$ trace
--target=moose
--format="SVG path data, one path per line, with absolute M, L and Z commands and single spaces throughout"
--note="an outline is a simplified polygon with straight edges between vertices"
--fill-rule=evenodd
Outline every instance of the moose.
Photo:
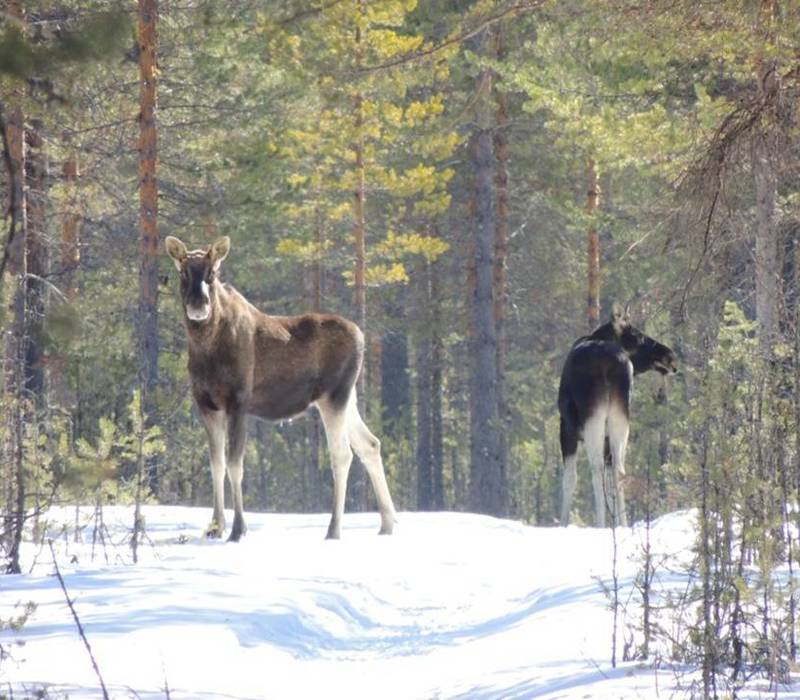
M 627 525 L 621 478 L 625 475 L 625 456 L 629 432 L 629 410 L 634 375 L 653 369 L 663 375 L 678 372 L 675 353 L 668 347 L 656 341 L 631 325 L 628 312 L 615 304 L 610 321 L 600 326 L 590 334 L 575 341 L 564 363 L 559 387 L 558 402 L 560 417 L 560 440 L 564 469 L 562 484 L 561 524 L 567 526 L 577 479 L 576 465 L 578 442 L 584 442 L 592 474 L 596 526 L 605 528 L 606 508 L 610 511 L 614 524 Z M 613 473 L 607 473 L 605 457 L 609 452 Z
M 387 484 L 378 440 L 370 431 L 359 414 L 354 387 L 362 365 L 364 350 L 364 333 L 352 322 L 336 315 L 308 314 L 293 316 L 271 316 L 259 311 L 240 293 L 219 279 L 221 265 L 230 252 L 230 238 L 222 237 L 206 248 L 190 250 L 177 238 L 169 236 L 165 239 L 166 250 L 180 274 L 180 294 L 190 350 L 188 364 L 192 394 L 207 434 L 213 486 L 213 516 L 205 535 L 217 539 L 225 532 L 224 483 L 226 469 L 231 486 L 235 519 L 228 540 L 238 542 L 246 530 L 243 514 L 242 482 L 247 419 L 248 414 L 272 421 L 294 417 L 315 404 L 322 418 L 331 459 L 334 489 L 332 514 L 326 538 L 340 538 L 348 475 L 354 451 L 365 466 L 375 493 L 381 518 L 380 534 L 392 534 L 396 514 Z

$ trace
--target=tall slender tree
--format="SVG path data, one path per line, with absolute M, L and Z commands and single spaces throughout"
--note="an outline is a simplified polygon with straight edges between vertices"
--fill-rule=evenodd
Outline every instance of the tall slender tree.
M 158 211 L 158 192 L 156 176 L 157 158 L 157 129 L 156 120 L 157 94 L 156 89 L 158 0 L 138 0 L 138 37 L 139 59 L 139 139 L 138 143 L 139 165 L 139 228 L 141 247 L 139 291 L 139 334 L 143 407 L 148 427 L 154 423 L 156 410 L 156 390 L 158 382 L 158 276 L 159 236 L 157 223 Z M 153 459 L 148 466 L 148 476 L 151 489 L 158 490 L 157 464 Z
M 586 314 L 588 330 L 592 330 L 599 324 L 600 304 L 600 242 L 596 216 L 600 201 L 600 186 L 596 160 L 591 156 L 587 161 L 587 195 L 585 209 L 589 223 L 587 234 L 587 301 Z
M 474 255 L 475 287 L 470 303 L 473 331 L 470 351 L 473 364 L 470 389 L 471 398 L 470 501 L 473 511 L 504 516 L 507 506 L 507 482 L 499 417 L 497 351 L 497 334 L 494 295 L 494 246 L 496 231 L 496 203 L 494 185 L 496 166 L 493 144 L 493 126 L 494 115 L 490 105 L 492 80 L 492 71 L 484 67 L 477 77 L 475 104 L 475 122 L 468 146 L 468 157 L 473 176 L 473 211 L 471 224 Z

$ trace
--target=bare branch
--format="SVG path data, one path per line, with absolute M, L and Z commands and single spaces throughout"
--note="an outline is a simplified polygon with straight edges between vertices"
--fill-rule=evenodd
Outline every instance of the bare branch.
M 97 663 L 81 622 L 74 607 L 73 602 L 70 598 L 63 578 L 59 569 L 57 562 L 52 539 L 48 539 L 48 543 L 51 553 L 56 575 L 81 638 L 86 648 L 91 660 L 92 665 L 97 676 L 100 684 L 104 700 L 109 700 L 109 695 Z

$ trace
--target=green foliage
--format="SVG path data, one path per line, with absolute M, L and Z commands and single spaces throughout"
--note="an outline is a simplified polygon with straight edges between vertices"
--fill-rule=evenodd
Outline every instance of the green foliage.
M 123 428 L 105 415 L 98 419 L 97 433 L 94 440 L 81 436 L 76 439 L 73 451 L 63 440 L 61 447 L 69 456 L 63 478 L 65 487 L 72 491 L 78 498 L 88 495 L 101 502 L 111 499 L 129 502 L 136 487 L 130 481 L 130 475 L 134 473 L 141 458 L 147 458 L 164 453 L 165 444 L 161 437 L 161 426 L 145 427 L 143 420 L 140 391 L 135 390 L 127 409 L 128 426 Z
M 101 60 L 115 52 L 121 56 L 126 41 L 131 35 L 130 14 L 121 2 L 106 3 L 103 8 L 92 12 L 79 23 L 66 23 L 51 35 L 41 31 L 34 37 L 29 36 L 23 23 L 11 18 L 9 11 L 4 12 L 2 28 L 0 34 L 0 74 L 20 80 L 39 79 L 55 76 L 71 65 Z

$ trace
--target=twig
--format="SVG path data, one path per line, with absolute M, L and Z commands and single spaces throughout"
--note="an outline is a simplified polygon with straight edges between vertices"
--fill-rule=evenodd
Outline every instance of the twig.
M 52 557 L 55 572 L 69 608 L 82 640 L 90 657 L 92 665 L 97 676 L 101 687 L 104 700 L 109 700 L 109 695 L 89 642 L 87 638 L 80 620 L 76 612 L 72 601 L 69 596 L 64 580 L 60 572 L 57 562 L 52 539 L 49 539 L 48 542 Z

